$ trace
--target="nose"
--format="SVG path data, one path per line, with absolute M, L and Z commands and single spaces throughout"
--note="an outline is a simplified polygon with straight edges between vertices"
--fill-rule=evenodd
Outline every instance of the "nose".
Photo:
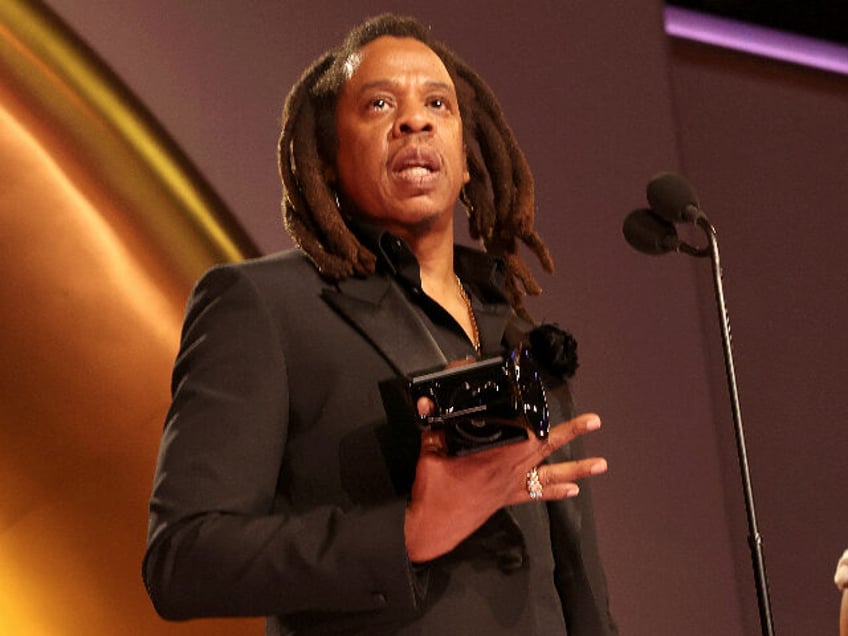
M 423 132 L 431 132 L 433 129 L 433 123 L 432 118 L 425 104 L 417 103 L 407 103 L 398 109 L 394 127 L 394 135 L 400 136 Z

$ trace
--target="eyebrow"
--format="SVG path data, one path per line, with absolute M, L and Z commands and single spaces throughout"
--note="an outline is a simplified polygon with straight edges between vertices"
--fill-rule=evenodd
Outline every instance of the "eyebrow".
M 401 84 L 397 80 L 383 79 L 381 80 L 375 80 L 364 84 L 356 91 L 360 94 L 374 89 L 393 88 Z M 455 94 L 455 89 L 452 84 L 434 80 L 425 82 L 424 85 L 428 90 L 444 90 Z

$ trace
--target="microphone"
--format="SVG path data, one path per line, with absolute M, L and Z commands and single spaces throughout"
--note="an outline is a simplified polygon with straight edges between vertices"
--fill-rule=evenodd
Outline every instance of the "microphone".
M 635 210 L 626 217 L 623 226 L 623 233 L 626 240 L 632 247 L 641 252 L 652 255 L 658 255 L 677 250 L 680 246 L 676 229 L 673 224 L 656 214 L 653 210 L 644 208 Z
M 715 229 L 701 210 L 694 189 L 683 177 L 664 171 L 653 177 L 647 187 L 647 197 L 652 209 L 639 209 L 630 213 L 625 220 L 623 230 L 626 240 L 636 249 L 647 254 L 661 254 L 671 251 L 683 252 L 695 256 L 711 256 L 715 297 L 719 315 L 725 364 L 743 492 L 748 519 L 749 539 L 762 632 L 764 636 L 775 636 L 761 536 L 758 529 L 754 506 L 754 499 L 743 429 L 732 352 L 729 320 L 723 294 L 722 273 Z M 709 242 L 708 247 L 697 248 L 679 240 L 674 223 L 693 222 L 704 232 Z
M 653 209 L 657 214 L 670 223 L 690 222 L 694 223 L 705 217 L 700 208 L 697 196 L 692 186 L 682 176 L 669 172 L 662 172 L 653 177 L 647 186 L 647 199 Z

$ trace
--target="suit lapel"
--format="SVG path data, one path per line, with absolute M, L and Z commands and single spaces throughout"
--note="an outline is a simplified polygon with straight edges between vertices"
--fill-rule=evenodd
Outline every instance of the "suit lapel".
M 443 366 L 447 360 L 418 314 L 404 296 L 402 290 L 388 277 L 374 275 L 366 278 L 350 278 L 339 282 L 336 288 L 325 288 L 322 292 L 323 299 L 358 329 L 383 355 L 400 374 L 408 375 L 414 372 Z M 511 510 L 505 507 L 490 519 L 491 531 L 503 534 L 501 546 L 495 550 L 500 567 L 507 572 L 522 566 L 526 558 L 523 535 Z M 512 312 L 508 305 L 482 303 L 476 308 L 478 324 L 483 340 L 498 349 L 505 334 L 509 341 L 520 339 L 521 329 L 509 322 Z M 399 492 L 408 492 L 413 476 L 403 473 Z M 416 445 L 411 452 L 413 458 L 419 450 Z
M 326 287 L 322 292 L 323 299 L 359 330 L 362 334 L 390 363 L 398 373 L 407 374 L 444 365 L 447 360 L 418 314 L 406 299 L 399 287 L 385 276 L 370 276 L 366 278 L 350 278 L 339 282 L 336 289 Z

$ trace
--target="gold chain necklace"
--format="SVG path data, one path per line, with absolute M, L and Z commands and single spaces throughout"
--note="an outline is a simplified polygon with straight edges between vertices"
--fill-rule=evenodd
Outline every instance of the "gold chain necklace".
M 471 300 L 464 288 L 458 275 L 455 274 L 455 278 L 460 296 L 466 306 L 470 320 L 472 329 L 472 343 L 476 354 L 479 356 L 481 349 L 480 337 L 475 315 L 471 304 Z

